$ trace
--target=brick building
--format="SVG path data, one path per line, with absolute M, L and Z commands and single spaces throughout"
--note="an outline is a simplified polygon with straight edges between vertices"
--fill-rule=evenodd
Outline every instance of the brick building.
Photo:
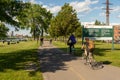
M 118 41 L 119 39 L 120 41 L 120 25 L 114 25 L 114 40 Z

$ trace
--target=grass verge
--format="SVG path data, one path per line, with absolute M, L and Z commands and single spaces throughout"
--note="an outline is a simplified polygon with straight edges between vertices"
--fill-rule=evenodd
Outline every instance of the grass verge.
M 36 41 L 29 41 L 27 42 L 21 42 L 18 44 L 13 44 L 7 45 L 7 43 L 0 43 L 0 80 L 43 80 L 42 75 L 40 71 L 41 70 L 33 71 L 32 72 L 27 70 L 26 69 L 27 66 L 28 68 L 29 64 L 33 64 L 36 65 L 37 68 L 39 66 L 38 61 L 38 54 L 37 52 L 39 44 L 38 45 Z

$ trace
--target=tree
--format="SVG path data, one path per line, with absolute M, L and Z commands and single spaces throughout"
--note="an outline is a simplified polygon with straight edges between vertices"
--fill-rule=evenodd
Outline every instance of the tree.
M 15 20 L 17 19 L 13 19 L 18 15 L 20 14 L 18 13 L 22 11 L 22 10 L 25 6 L 25 5 L 22 1 L 18 0 L 0 0 L 0 21 L 3 22 L 13 25 L 17 27 L 19 27 L 19 25 L 18 21 Z
M 68 5 L 70 4 L 65 3 L 64 5 L 58 13 L 55 18 L 53 18 L 50 25 L 50 29 L 49 30 L 51 35 L 54 36 L 52 35 L 57 36 L 64 36 L 65 37 L 71 33 L 75 32 L 76 29 L 81 26 L 77 17 L 76 11 L 74 10 L 73 10 L 72 6 Z
M 81 37 L 82 33 L 82 29 L 81 26 L 77 28 L 75 32 L 75 36 L 80 37 Z
M 52 16 L 52 14 L 40 5 L 36 4 L 32 4 L 28 2 L 24 2 L 20 0 L 0 0 L 0 21 L 3 22 L 7 23 L 8 24 L 13 25 L 16 29 L 21 28 L 19 29 L 30 28 L 31 30 L 31 32 L 35 38 L 36 35 L 39 35 L 41 32 L 41 36 L 43 36 L 43 33 L 48 31 L 47 30 L 47 29 L 50 23 L 50 20 Z
M 60 32 L 59 27 L 55 27 L 59 25 L 56 23 L 58 23 L 56 18 L 54 17 L 53 17 L 50 23 L 50 26 L 48 30 L 50 35 L 52 36 L 50 37 L 57 37 L 61 34 L 59 34 Z
M 0 22 L 0 37 L 7 37 L 7 33 L 9 30 L 4 24 Z
M 26 2 L 27 6 L 27 7 L 20 13 L 25 15 L 18 16 L 18 19 L 20 23 L 20 25 L 24 27 L 24 26 L 31 29 L 31 32 L 34 37 L 34 39 L 39 37 L 39 35 L 43 36 L 46 31 L 47 34 L 47 29 L 50 23 L 51 17 L 52 19 L 52 15 L 49 10 L 48 12 L 45 7 L 44 9 L 42 6 L 43 5 L 33 4 L 32 4 L 28 2 L 27 4 Z
M 94 24 L 97 25 L 101 25 L 101 22 L 97 20 L 96 20 Z

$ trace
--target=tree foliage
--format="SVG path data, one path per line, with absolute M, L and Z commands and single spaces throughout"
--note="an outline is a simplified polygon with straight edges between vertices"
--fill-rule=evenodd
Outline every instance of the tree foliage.
M 75 30 L 75 36 L 80 37 L 81 37 L 82 34 L 82 30 L 81 26 L 79 27 Z
M 56 17 L 53 18 L 50 25 L 49 31 L 51 36 L 55 36 L 53 37 L 60 36 L 66 36 L 70 34 L 71 33 L 75 32 L 78 27 L 80 27 L 80 25 L 79 21 L 77 17 L 77 15 L 75 11 L 75 9 L 74 11 L 71 5 L 70 7 L 70 5 L 66 3 L 61 9 L 56 16 Z
M 50 23 L 50 26 L 48 30 L 49 30 L 49 34 L 53 37 L 58 37 L 60 32 L 59 27 L 55 27 L 59 25 L 56 23 L 58 23 L 56 18 L 54 17 L 53 17 Z
M 33 36 L 39 35 L 41 32 L 42 37 L 43 35 L 43 33 L 48 31 L 47 30 L 47 29 L 50 23 L 50 20 L 52 16 L 52 14 L 40 5 L 36 4 L 33 4 L 29 2 L 24 2 L 20 0 L 0 0 L 0 21 L 3 22 L 7 23 L 14 26 L 16 28 L 27 28 L 31 29 L 31 34 L 32 32 Z
M 0 0 L 0 21 L 3 22 L 13 25 L 18 27 L 19 25 L 20 24 L 16 21 L 15 17 L 20 14 L 18 13 L 21 12 L 25 5 L 22 1 L 18 0 Z
M 29 9 L 26 9 L 25 14 L 27 15 L 23 16 L 25 18 L 22 18 L 24 20 L 21 20 L 21 24 L 21 25 L 30 27 L 31 28 L 31 32 L 35 38 L 36 35 L 37 36 L 39 36 L 41 34 L 42 37 L 43 35 L 43 33 L 46 32 L 47 34 L 47 29 L 50 23 L 51 17 L 52 19 L 52 13 L 51 15 L 50 11 L 48 11 L 40 5 L 36 4 L 29 4 Z M 20 15 L 20 20 L 21 18 L 21 17 Z
M 101 22 L 97 20 L 96 20 L 94 24 L 97 25 L 101 25 Z
M 7 33 L 9 30 L 4 24 L 0 22 L 0 37 L 7 37 Z

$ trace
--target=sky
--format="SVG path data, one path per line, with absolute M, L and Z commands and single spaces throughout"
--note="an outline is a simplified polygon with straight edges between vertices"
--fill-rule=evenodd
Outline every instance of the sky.
M 106 0 L 22 0 L 24 1 L 28 1 L 34 4 L 39 4 L 41 5 L 49 11 L 55 15 L 60 11 L 62 6 L 66 3 L 69 3 L 73 8 L 74 9 L 76 10 L 78 18 L 80 21 L 81 22 L 95 22 L 95 20 L 98 20 L 105 23 L 106 22 L 106 18 L 105 14 L 106 16 L 105 12 L 107 11 L 103 10 L 107 7 L 106 6 L 104 3 L 106 3 Z M 110 24 L 115 23 L 120 24 L 120 0 L 110 0 L 108 1 L 112 4 L 108 6 L 111 7 L 109 8 L 113 10 L 110 10 Z
M 46 8 L 46 9 L 51 11 L 51 13 L 56 14 L 57 14 L 58 10 L 59 12 L 61 8 L 65 3 L 69 3 L 71 7 L 72 5 L 74 10 L 75 9 L 77 13 L 77 15 L 81 22 L 95 22 L 93 21 L 98 20 L 102 22 L 106 22 L 105 12 L 107 12 L 103 9 L 107 7 L 106 6 L 105 4 L 102 4 L 106 2 L 106 0 L 23 0 L 26 1 L 30 1 L 30 2 L 39 4 Z M 109 2 L 113 5 L 108 6 L 111 7 L 109 8 L 114 10 L 110 10 L 110 23 L 120 23 L 120 0 L 109 0 Z

